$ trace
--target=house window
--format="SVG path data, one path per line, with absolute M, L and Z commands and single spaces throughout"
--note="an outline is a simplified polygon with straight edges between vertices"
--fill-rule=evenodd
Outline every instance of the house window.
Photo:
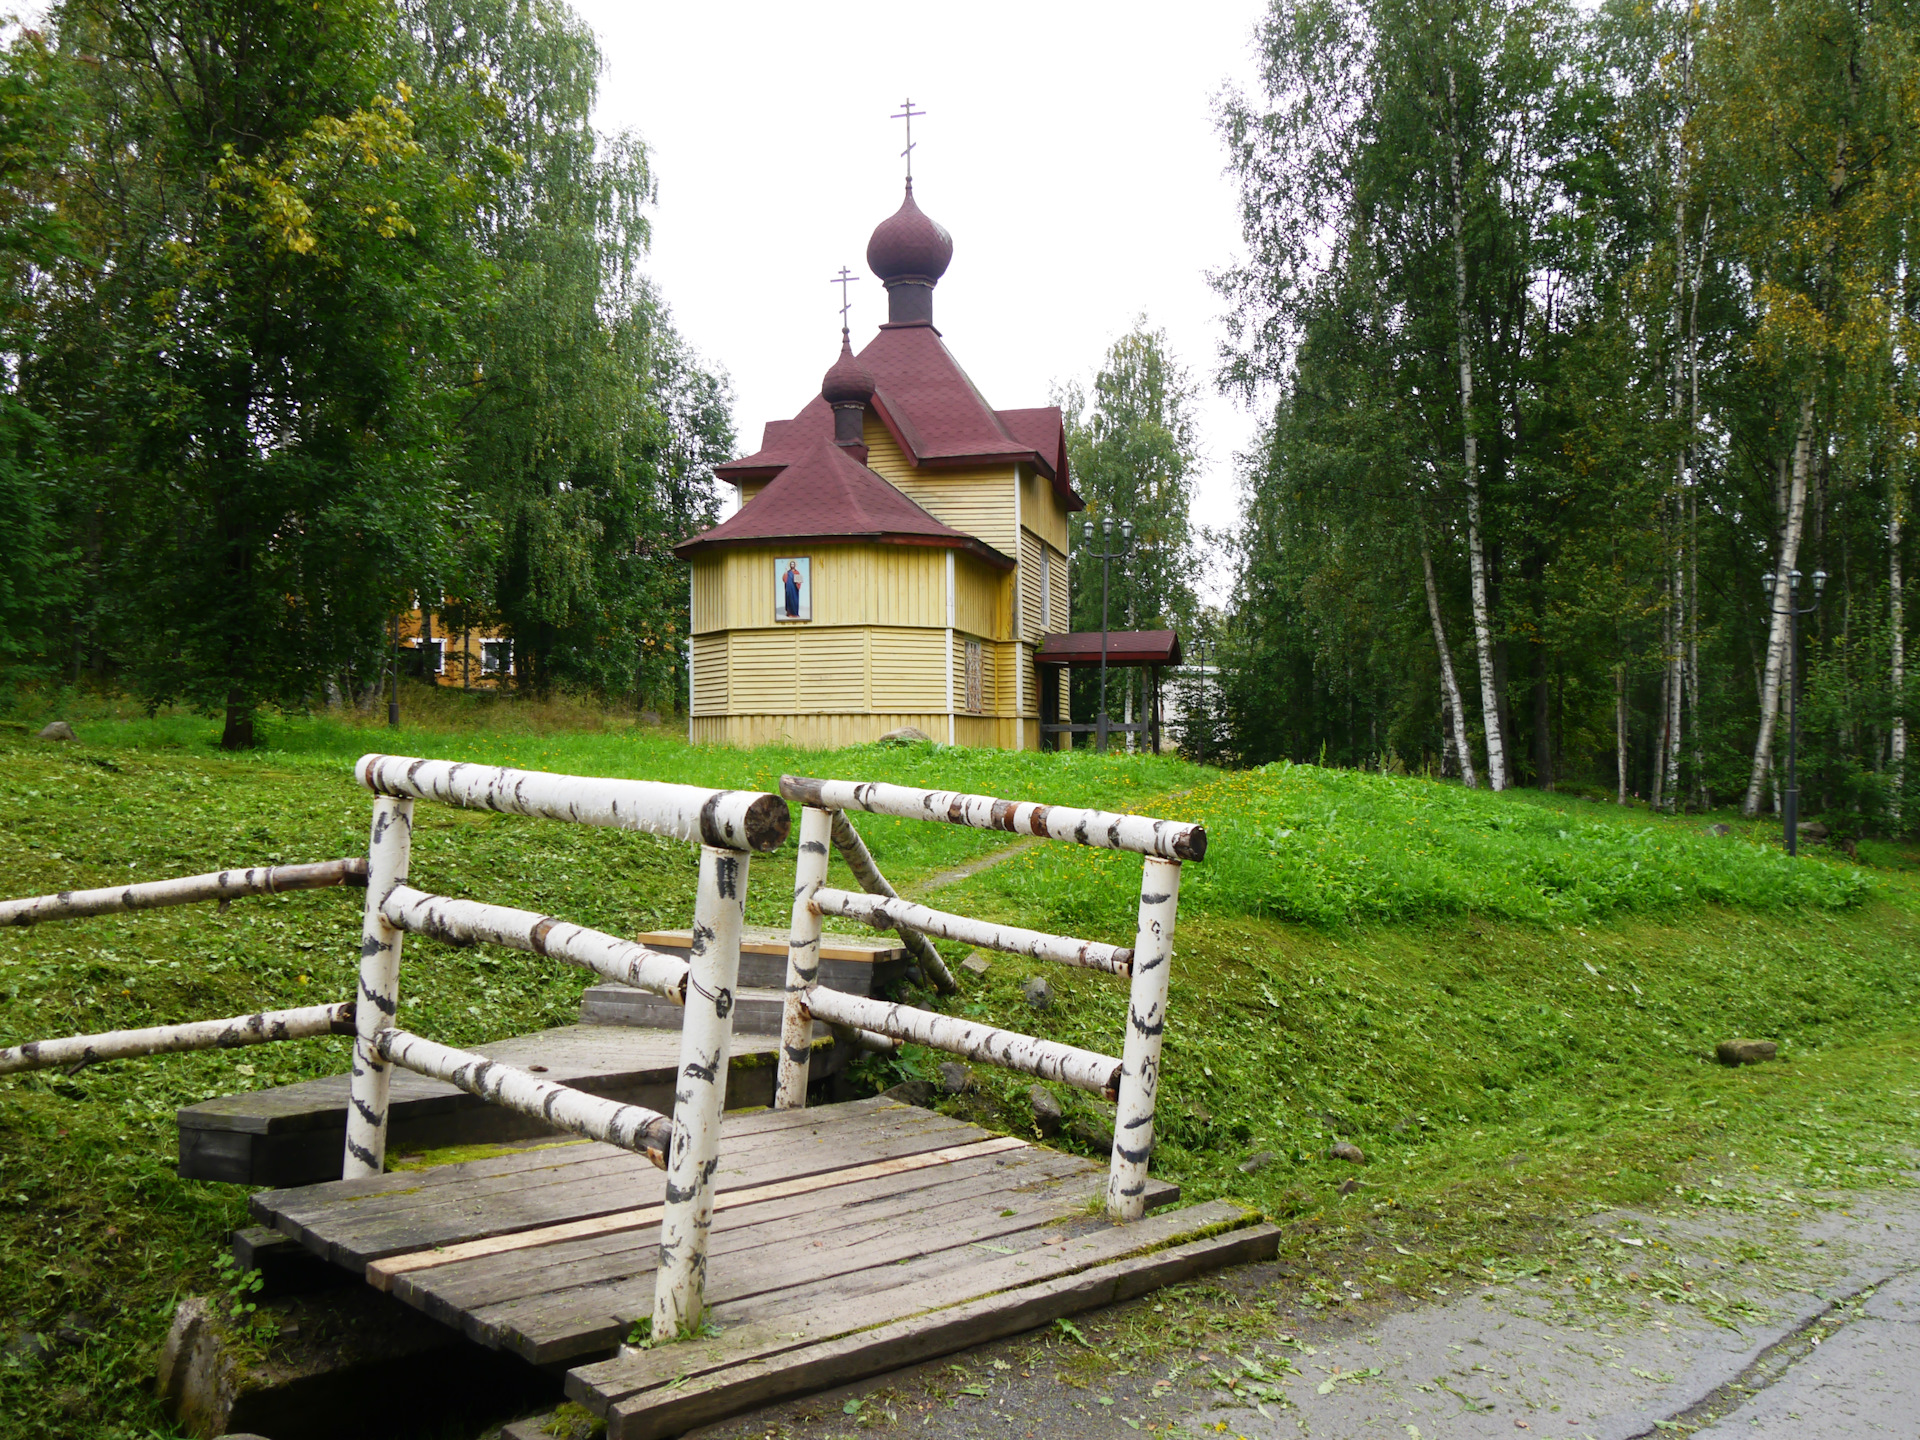
M 412 641 L 403 646 L 402 668 L 405 674 L 423 678 L 430 673 L 436 675 L 444 673 L 444 642 L 437 639 L 429 641 Z
M 482 675 L 507 675 L 512 673 L 511 644 L 510 640 L 484 640 L 480 641 Z
M 968 639 L 965 651 L 965 708 L 968 713 L 979 714 L 983 708 L 983 656 L 981 642 Z

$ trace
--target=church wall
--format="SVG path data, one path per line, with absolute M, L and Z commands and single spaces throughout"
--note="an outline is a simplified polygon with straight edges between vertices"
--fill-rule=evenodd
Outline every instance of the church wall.
M 944 524 L 980 539 L 1011 558 L 1017 554 L 1015 515 L 1017 467 L 1009 462 L 997 466 L 948 470 L 916 467 L 908 460 L 876 414 L 869 410 L 863 435 L 869 448 L 868 465 Z
M 802 630 L 835 625 L 883 623 L 945 628 L 945 548 L 910 546 L 809 545 L 796 540 L 777 548 L 731 549 L 695 559 L 693 633 L 699 634 L 722 630 Z M 775 559 L 784 555 L 806 555 L 812 557 L 812 620 L 796 624 L 775 619 L 776 591 Z M 997 573 L 971 562 L 989 574 Z
M 691 729 L 693 743 L 745 747 L 778 743 L 826 750 L 870 742 L 891 731 L 911 725 L 942 744 L 947 740 L 947 717 L 941 712 L 899 712 L 895 713 L 795 715 L 771 714 L 695 717 Z M 992 740 L 961 743 L 992 744 Z M 989 721 L 989 725 L 1010 723 Z
M 1022 467 L 1021 523 L 1057 551 L 1065 552 L 1069 545 L 1069 518 L 1054 489 L 1052 482 L 1033 469 Z
M 696 635 L 693 640 L 693 680 L 692 711 L 694 715 L 724 714 L 728 706 L 729 689 L 728 685 L 727 636 L 723 635 Z

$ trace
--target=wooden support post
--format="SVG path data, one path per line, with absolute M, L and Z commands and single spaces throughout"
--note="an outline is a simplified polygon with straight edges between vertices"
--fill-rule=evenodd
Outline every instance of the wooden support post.
M 669 1158 L 651 1334 L 657 1343 L 697 1334 L 705 1315 L 704 1287 L 720 1129 L 726 1086 L 749 857 L 745 852 L 702 846 L 673 1117 L 673 1142 Z
M 378 1032 L 393 1026 L 398 1004 L 397 983 L 403 933 L 384 916 L 381 907 L 391 891 L 408 880 L 413 799 L 377 795 L 374 801 L 368 853 L 368 885 L 365 901 L 359 982 L 356 997 L 356 1040 L 353 1055 L 342 1178 L 353 1179 L 378 1175 L 383 1171 L 391 1071 L 373 1043 Z
M 1107 1199 L 1108 1216 L 1116 1222 L 1138 1220 L 1145 1212 L 1145 1197 L 1167 1006 L 1180 874 L 1180 862 L 1150 857 L 1144 863 L 1120 1089 Z
M 810 902 L 827 878 L 833 814 L 817 807 L 803 807 L 801 814 L 780 1049 L 774 1104 L 775 1109 L 805 1108 L 813 1026 L 802 1001 L 818 982 L 821 915 Z

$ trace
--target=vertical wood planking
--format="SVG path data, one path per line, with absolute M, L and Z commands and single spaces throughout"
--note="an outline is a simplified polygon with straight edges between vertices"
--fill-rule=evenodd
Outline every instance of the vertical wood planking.
M 347 1180 L 377 1175 L 383 1171 L 391 1072 L 389 1063 L 376 1052 L 373 1042 L 378 1032 L 391 1027 L 395 1019 L 402 932 L 383 915 L 382 905 L 394 888 L 408 880 L 413 800 L 379 795 L 374 798 L 370 831 L 360 970 L 356 1003 L 356 1039 L 353 1052 L 342 1177 Z
M 727 1074 L 749 859 L 748 854 L 703 844 L 690 955 L 690 971 L 676 1083 L 672 1148 L 668 1163 L 652 1330 L 655 1341 L 668 1341 L 697 1330 L 703 1320 L 707 1248 L 713 1210 L 713 1187 Z
M 1165 1027 L 1181 862 L 1149 857 L 1144 862 L 1121 1080 L 1107 1198 L 1108 1217 L 1116 1221 L 1138 1220 L 1144 1213 L 1162 1045 Z
M 827 878 L 833 816 L 830 812 L 810 806 L 802 808 L 788 956 L 785 1003 L 774 1106 L 777 1110 L 805 1107 L 813 1026 L 802 1001 L 818 980 L 821 916 L 810 902 Z

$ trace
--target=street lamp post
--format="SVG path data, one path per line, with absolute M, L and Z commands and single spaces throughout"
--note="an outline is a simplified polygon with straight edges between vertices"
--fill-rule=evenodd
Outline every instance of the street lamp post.
M 1102 518 L 1100 525 L 1104 550 L 1083 552 L 1087 559 L 1101 559 L 1103 567 L 1100 681 L 1096 736 L 1096 747 L 1099 754 L 1107 751 L 1109 720 L 1107 705 L 1108 608 L 1111 561 L 1124 558 L 1133 537 L 1133 526 L 1130 520 L 1119 521 L 1120 541 L 1118 548 L 1113 547 L 1114 518 L 1109 515 Z M 1090 546 L 1094 538 L 1094 522 L 1089 518 L 1084 524 L 1083 539 Z
M 1797 695 L 1799 686 L 1798 619 L 1817 610 L 1827 577 L 1826 572 L 1818 569 L 1812 576 L 1816 601 L 1803 609 L 1795 604 L 1801 572 L 1793 569 L 1788 576 L 1790 592 L 1787 609 L 1783 612 L 1789 619 L 1789 723 L 1787 781 L 1782 798 L 1782 812 L 1785 849 L 1789 855 L 1797 855 L 1798 800 L 1797 773 Z M 1777 573 L 1769 573 L 1762 579 L 1772 604 L 1776 596 Z

